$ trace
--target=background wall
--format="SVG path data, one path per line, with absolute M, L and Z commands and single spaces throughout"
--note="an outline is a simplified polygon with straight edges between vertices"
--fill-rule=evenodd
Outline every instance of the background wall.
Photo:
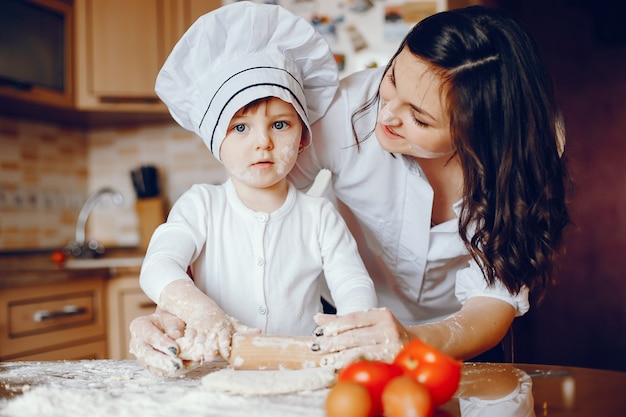
M 87 145 L 82 131 L 49 124 L 10 119 L 0 116 L 0 250 L 10 250 L 27 248 L 56 247 L 67 242 L 72 237 L 77 216 L 86 191 L 87 177 Z
M 535 34 L 553 74 L 567 129 L 566 151 L 576 188 L 570 205 L 574 223 L 566 239 L 567 251 L 557 278 L 558 284 L 542 305 L 516 323 L 516 361 L 521 362 L 537 362 L 626 370 L 626 220 L 626 28 L 626 4 L 617 1 L 557 0 L 536 0 L 512 1 L 500 0 L 501 6 L 512 10 L 524 20 Z
M 0 230 L 0 251 L 58 249 L 73 241 L 77 216 L 88 196 L 105 186 L 117 189 L 125 196 L 121 207 L 115 206 L 109 198 L 104 197 L 89 217 L 87 237 L 98 240 L 107 247 L 136 246 L 139 242 L 138 223 L 135 208 L 136 198 L 129 171 L 141 165 L 155 165 L 159 171 L 161 196 L 167 209 L 186 190 L 195 182 L 220 183 L 226 178 L 222 165 L 216 161 L 200 139 L 173 122 L 168 124 L 139 126 L 131 128 L 83 130 L 28 120 L 12 119 L 0 116 Z

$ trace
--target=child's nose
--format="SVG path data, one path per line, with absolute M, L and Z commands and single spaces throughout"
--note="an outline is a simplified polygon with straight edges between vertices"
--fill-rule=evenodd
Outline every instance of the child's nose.
M 264 130 L 259 132 L 257 135 L 257 149 L 271 149 L 273 145 L 273 144 L 270 133 Z

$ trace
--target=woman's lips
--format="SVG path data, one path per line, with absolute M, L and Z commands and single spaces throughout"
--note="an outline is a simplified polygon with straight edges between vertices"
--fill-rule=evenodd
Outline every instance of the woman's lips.
M 380 123 L 381 128 L 385 134 L 387 136 L 391 138 L 392 139 L 398 139 L 402 138 L 401 136 L 397 134 L 394 130 L 387 125 L 381 124 Z

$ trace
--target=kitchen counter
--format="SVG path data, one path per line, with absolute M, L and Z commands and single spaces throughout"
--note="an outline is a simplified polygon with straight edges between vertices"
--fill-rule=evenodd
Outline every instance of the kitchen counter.
M 104 256 L 97 258 L 89 258 L 81 259 L 68 257 L 64 262 L 54 262 L 51 257 L 52 251 L 9 253 L 0 254 L 0 288 L 46 283 L 85 277 L 90 275 L 102 277 L 113 277 L 118 269 L 136 269 L 138 272 L 142 265 L 144 253 L 132 248 L 124 249 L 108 249 Z
M 252 416 L 285 417 L 289 416 L 308 417 L 326 417 L 324 406 L 328 388 L 278 395 L 240 395 L 207 390 L 202 383 L 202 376 L 223 369 L 228 365 L 224 362 L 207 363 L 184 378 L 163 378 L 152 375 L 134 361 L 90 360 L 86 361 L 41 362 L 0 362 L 0 415 L 9 417 L 86 416 L 95 417 L 114 416 L 118 417 L 137 416 L 170 417 L 174 415 L 234 417 Z M 440 408 L 435 417 L 481 416 L 486 417 L 528 417 L 532 411 L 531 379 L 526 373 L 508 364 L 465 364 L 461 384 L 456 397 Z
M 324 389 L 279 395 L 240 395 L 210 391 L 202 385 L 202 377 L 225 368 L 226 362 L 207 363 L 183 378 L 162 378 L 153 375 L 131 360 L 88 360 L 84 361 L 38 362 L 0 362 L 0 415 L 4 417 L 62 417 L 83 416 L 96 417 L 165 416 L 274 417 L 325 417 L 324 404 L 328 389 Z M 438 410 L 433 417 L 531 417 L 538 416 L 587 417 L 592 416 L 615 417 L 624 415 L 626 399 L 622 392 L 626 382 L 626 373 L 580 368 L 540 365 L 514 364 L 465 363 L 460 386 L 455 397 Z

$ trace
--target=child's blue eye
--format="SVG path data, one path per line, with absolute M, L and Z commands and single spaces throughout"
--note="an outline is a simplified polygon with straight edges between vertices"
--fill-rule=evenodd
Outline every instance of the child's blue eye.
M 289 125 L 287 122 L 283 121 L 278 121 L 273 123 L 273 125 L 275 129 L 280 130 L 287 128 Z
M 242 133 L 246 131 L 247 130 L 247 126 L 244 124 L 238 124 L 233 127 L 233 129 L 237 132 Z

